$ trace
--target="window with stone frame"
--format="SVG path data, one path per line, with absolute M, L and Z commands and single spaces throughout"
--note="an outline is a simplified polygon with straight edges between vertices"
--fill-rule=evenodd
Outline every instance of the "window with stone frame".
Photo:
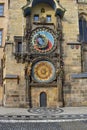
M 35 14 L 33 18 L 34 22 L 38 22 L 39 20 L 39 15 L 37 14 Z
M 21 52 L 22 50 L 22 42 L 17 42 L 16 45 L 16 52 Z
M 4 14 L 4 4 L 0 4 L 0 16 L 3 16 Z
M 79 20 L 79 39 L 82 43 L 83 42 L 87 43 L 87 22 L 84 17 L 80 17 Z
M 46 22 L 51 22 L 51 15 L 47 15 L 46 18 Z
M 22 50 L 22 45 L 23 37 L 21 36 L 14 36 L 15 46 L 15 52 L 21 52 Z
M 18 42 L 17 45 L 18 52 L 21 52 L 22 50 L 22 42 Z

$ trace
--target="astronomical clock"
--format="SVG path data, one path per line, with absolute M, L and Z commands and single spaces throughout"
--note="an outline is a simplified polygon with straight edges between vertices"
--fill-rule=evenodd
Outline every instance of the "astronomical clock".
M 61 82 L 59 74 L 59 72 L 62 76 L 62 72 L 60 68 L 61 64 L 61 39 L 60 41 L 62 29 L 61 22 L 61 18 L 63 17 L 64 9 L 58 5 L 56 5 L 57 3 L 52 0 L 46 1 L 48 2 L 37 0 L 37 1 L 33 1 L 29 6 L 24 7 L 24 14 L 26 18 L 27 24 L 25 38 L 26 39 L 27 51 L 24 56 L 25 56 L 25 62 L 27 62 L 27 66 L 25 67 L 26 83 L 27 97 L 29 102 L 29 106 L 32 107 L 55 107 L 59 106 L 59 102 L 62 102 L 61 96 L 62 96 Z M 38 1 L 41 5 L 41 7 L 37 4 L 36 4 Z M 44 7 L 43 9 L 42 3 L 46 5 Z M 55 6 L 55 10 L 53 9 Z M 31 6 L 32 4 L 33 8 Z M 45 11 L 48 10 L 50 10 L 49 11 Z M 49 16 L 48 14 L 50 12 Z M 38 5 L 38 8 L 36 8 L 37 7 Z M 33 13 L 31 12 L 34 11 Z M 35 13 L 37 12 L 38 14 Z M 35 3 L 35 7 L 34 6 Z
M 43 60 L 36 62 L 33 66 L 32 71 L 32 75 L 35 81 L 38 82 L 43 83 L 47 83 L 52 82 L 55 78 L 55 68 L 53 64 L 49 61 Z
M 51 29 L 47 27 L 39 27 L 33 30 L 32 31 L 30 38 L 29 45 L 29 50 L 31 53 L 33 58 L 32 60 L 33 62 L 31 72 L 32 78 L 34 82 L 41 83 L 49 83 L 55 80 L 56 76 L 56 65 L 55 63 L 57 59 L 54 60 L 53 56 L 56 52 L 57 45 L 55 32 Z
M 30 47 L 32 51 L 33 49 L 33 52 L 38 53 L 44 54 L 51 53 L 56 47 L 56 41 L 55 43 L 56 39 L 55 34 L 52 29 L 44 27 L 40 27 L 42 28 L 36 28 L 36 29 L 32 31 L 32 33 L 30 37 Z

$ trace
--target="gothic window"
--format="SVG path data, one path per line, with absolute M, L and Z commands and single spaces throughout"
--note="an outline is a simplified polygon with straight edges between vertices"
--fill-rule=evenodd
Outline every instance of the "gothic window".
M 87 22 L 83 17 L 79 19 L 79 40 L 82 42 L 86 42 L 87 44 Z
M 0 4 L 0 16 L 3 16 L 4 14 L 4 4 Z

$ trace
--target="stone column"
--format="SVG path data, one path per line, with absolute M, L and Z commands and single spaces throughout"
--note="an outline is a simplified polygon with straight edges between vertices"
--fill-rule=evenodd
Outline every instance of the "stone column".
M 31 67 L 32 63 L 27 64 L 29 63 L 27 63 L 25 66 L 25 72 L 26 82 L 26 86 L 27 96 L 26 96 L 28 99 L 30 109 L 32 107 L 31 94 L 31 85 L 30 84 L 31 80 L 31 76 L 30 78 L 31 74 Z
M 63 107 L 63 103 L 64 105 L 63 100 L 63 88 L 62 79 L 59 79 L 59 85 L 58 90 L 59 92 L 58 97 L 59 107 Z

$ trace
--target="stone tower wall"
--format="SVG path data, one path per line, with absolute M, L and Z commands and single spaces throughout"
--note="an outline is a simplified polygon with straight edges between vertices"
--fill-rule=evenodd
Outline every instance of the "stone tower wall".
M 78 9 L 79 9 L 77 4 L 75 0 L 61 0 L 60 3 L 66 10 L 64 17 L 62 18 L 62 22 L 63 40 L 61 41 L 62 51 L 61 49 L 64 65 L 65 76 L 63 88 L 64 100 L 65 106 L 87 106 L 87 98 L 86 91 L 87 93 L 86 85 L 87 80 L 86 78 L 82 79 L 81 77 L 77 79 L 73 78 L 72 77 L 73 72 L 75 74 L 81 73 L 82 69 L 82 62 L 81 64 L 82 59 L 81 54 L 82 54 L 81 45 L 78 41 L 79 29 Z M 4 99 L 4 105 L 7 106 L 18 106 L 16 107 L 22 106 L 26 106 L 26 89 L 24 73 L 24 64 L 20 63 L 17 63 L 15 57 L 12 53 L 12 45 L 14 44 L 7 44 L 5 48 L 5 53 L 6 57 L 4 71 L 4 92 L 5 90 Z M 25 24 L 25 20 L 23 16 L 21 7 L 25 5 L 26 1 L 27 0 L 14 0 L 16 1 L 11 1 L 9 11 L 9 19 L 8 32 L 9 40 L 10 42 L 14 42 L 14 36 L 23 36 L 23 32 Z M 40 89 L 32 87 L 31 92 L 32 90 L 32 94 L 33 104 L 37 106 L 38 102 L 35 97 L 35 94 L 34 94 L 37 90 L 37 96 L 39 95 L 39 91 L 42 91 L 40 87 Z M 11 79 L 6 78 L 6 75 L 18 75 L 19 77 L 19 83 L 17 82 L 17 78 L 15 79 L 9 78 Z M 51 89 L 54 93 L 53 92 L 52 96 L 54 99 L 55 104 L 56 104 L 55 99 L 55 94 L 57 94 L 57 90 L 55 88 L 51 88 Z M 45 88 L 44 90 L 50 95 L 51 93 L 51 91 Z M 53 14 L 54 19 L 53 22 L 55 22 L 55 15 Z M 51 98 L 49 98 L 49 103 L 47 104 L 50 104 Z M 31 17 L 33 18 L 33 13 Z M 35 104 L 34 102 L 35 100 Z
M 7 29 L 8 19 L 8 1 L 6 0 L 0 0 L 0 4 L 3 4 L 4 6 L 3 16 L 0 16 L 0 30 L 2 30 L 2 45 L 0 45 L 0 76 L 2 75 L 1 72 L 2 74 L 1 69 L 1 63 L 2 65 L 1 60 L 3 57 L 3 48 L 5 44 L 6 37 L 7 33 Z M 3 79 L 0 77 L 0 105 L 2 105 L 3 95 L 3 87 L 1 82 L 3 82 L 1 80 Z
M 3 85 L 5 93 L 4 94 L 4 103 L 3 101 L 4 106 L 9 106 L 13 107 L 11 106 L 19 107 L 25 105 L 26 101 L 26 92 L 25 94 L 26 90 L 25 79 L 25 75 L 24 71 L 25 67 L 24 64 L 20 63 L 17 63 L 17 62 L 14 55 L 13 56 L 12 50 L 13 44 L 6 44 L 5 51 L 5 65 L 3 71 L 4 73 L 3 78 L 4 80 Z
M 12 0 L 10 1 L 9 10 L 9 18 L 8 31 L 7 35 L 9 36 L 9 41 L 13 42 L 14 40 L 14 36 L 23 36 L 24 35 L 25 21 L 24 17 L 23 16 L 22 7 L 26 4 L 26 0 L 14 0 L 16 1 Z

